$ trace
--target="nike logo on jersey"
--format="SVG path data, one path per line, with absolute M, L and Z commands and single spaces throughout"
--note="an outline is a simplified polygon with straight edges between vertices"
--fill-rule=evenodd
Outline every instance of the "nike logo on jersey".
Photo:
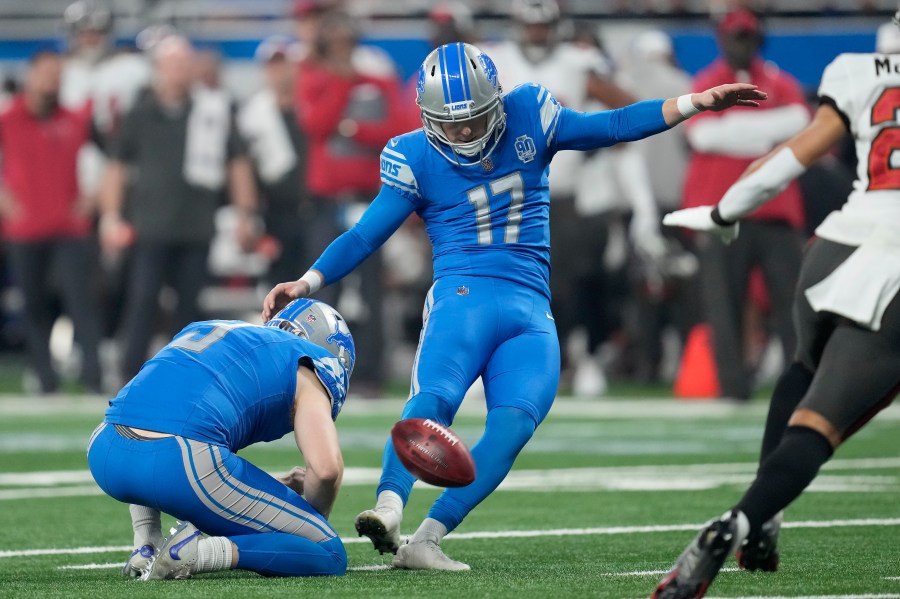
M 550 312 L 545 311 L 545 314 L 548 319 L 552 321 L 555 321 L 554 317 L 549 313 Z

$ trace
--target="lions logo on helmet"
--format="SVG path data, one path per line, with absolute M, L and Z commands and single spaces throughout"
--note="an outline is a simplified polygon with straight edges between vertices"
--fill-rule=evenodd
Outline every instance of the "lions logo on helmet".
M 473 45 L 458 42 L 444 45 L 434 50 L 428 55 L 420 68 L 417 84 L 417 99 L 423 124 L 423 129 L 430 144 L 448 160 L 460 166 L 472 166 L 481 164 L 493 151 L 505 131 L 506 118 L 496 66 L 490 58 Z M 469 120 L 486 116 L 486 131 L 481 137 L 465 143 L 451 142 L 442 128 L 442 124 Z
M 264 325 L 281 329 L 305 339 L 325 349 L 334 355 L 344 368 L 349 379 L 355 364 L 355 344 L 346 322 L 340 314 L 330 306 L 320 301 L 306 298 L 301 298 L 293 301 L 277 313 Z

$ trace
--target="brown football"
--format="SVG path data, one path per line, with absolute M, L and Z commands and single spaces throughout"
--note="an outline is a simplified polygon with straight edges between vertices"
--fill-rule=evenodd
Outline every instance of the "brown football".
M 403 465 L 417 478 L 429 484 L 442 487 L 461 487 L 469 484 L 476 478 L 475 465 L 469 450 L 461 440 L 451 429 L 429 419 L 411 418 L 399 421 L 393 426 L 391 433 L 394 449 Z

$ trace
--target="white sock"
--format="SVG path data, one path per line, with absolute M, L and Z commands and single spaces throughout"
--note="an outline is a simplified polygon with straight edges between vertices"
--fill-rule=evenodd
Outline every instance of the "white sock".
M 161 515 L 159 511 L 152 508 L 139 505 L 131 504 L 129 508 L 131 516 L 134 535 L 134 547 L 139 548 L 149 543 L 157 548 L 161 547 L 163 543 L 163 537 L 161 531 Z
M 231 569 L 233 554 L 233 547 L 231 541 L 226 537 L 206 537 L 200 539 L 198 543 L 198 559 L 196 572 L 212 572 Z
M 433 518 L 426 518 L 422 523 L 413 536 L 410 542 L 432 541 L 439 545 L 442 539 L 449 533 L 445 525 Z
M 402 519 L 403 507 L 403 502 L 401 497 L 395 492 L 387 490 L 379 493 L 375 508 L 376 511 L 383 511 L 388 510 L 396 513 L 399 519 Z

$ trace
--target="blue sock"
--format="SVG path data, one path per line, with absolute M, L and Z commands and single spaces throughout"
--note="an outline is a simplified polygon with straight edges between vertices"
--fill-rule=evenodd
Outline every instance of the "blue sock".
M 386 490 L 393 491 L 401 497 L 405 506 L 415 479 L 401 463 L 394 450 L 390 437 L 385 446 L 383 457 L 383 469 L 376 495 Z M 416 418 L 428 418 L 448 427 L 452 422 L 455 411 L 454 407 L 434 394 L 424 392 L 412 397 L 407 403 L 401 415 L 401 419 Z
M 267 576 L 305 576 L 344 575 L 347 567 L 347 556 L 342 541 L 337 537 L 330 540 L 317 543 L 305 538 L 285 533 L 273 532 L 228 537 L 238 548 L 238 569 L 249 570 Z
M 428 516 L 444 524 L 449 532 L 456 528 L 470 511 L 490 494 L 499 485 L 509 472 L 518 454 L 533 435 L 536 428 L 535 420 L 526 412 L 520 409 L 511 407 L 499 407 L 489 411 L 483 436 L 471 451 L 476 467 L 476 480 L 468 486 L 445 490 L 429 511 Z

